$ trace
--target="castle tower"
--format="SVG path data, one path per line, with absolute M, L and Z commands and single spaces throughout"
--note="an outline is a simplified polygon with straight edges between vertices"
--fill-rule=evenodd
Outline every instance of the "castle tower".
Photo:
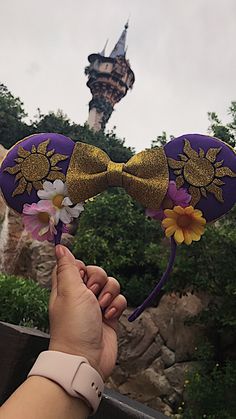
M 114 109 L 114 105 L 120 101 L 126 94 L 128 90 L 132 88 L 135 78 L 134 74 L 126 57 L 126 38 L 128 26 L 127 22 L 119 39 L 109 57 L 105 56 L 106 43 L 101 53 L 95 53 L 88 56 L 88 60 L 90 65 L 85 68 L 85 73 L 88 77 L 87 85 L 92 93 L 92 99 L 89 103 L 89 110 L 88 125 L 95 131 L 103 130 L 105 127 Z

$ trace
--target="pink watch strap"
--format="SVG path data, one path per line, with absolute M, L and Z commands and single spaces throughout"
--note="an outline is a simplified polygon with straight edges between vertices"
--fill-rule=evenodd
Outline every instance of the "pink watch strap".
M 93 413 L 95 413 L 100 403 L 104 387 L 103 381 L 100 375 L 94 368 L 90 366 L 86 358 L 55 351 L 44 351 L 39 355 L 28 376 L 38 375 L 39 376 L 45 377 L 57 383 L 69 394 L 74 397 L 82 398 L 92 409 Z

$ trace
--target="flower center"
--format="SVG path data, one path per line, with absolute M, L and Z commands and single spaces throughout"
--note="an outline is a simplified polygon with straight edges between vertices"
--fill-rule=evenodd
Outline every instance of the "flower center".
M 61 209 L 63 207 L 62 202 L 64 198 L 64 195 L 59 194 L 55 196 L 52 200 L 53 205 L 58 208 Z
M 50 168 L 50 164 L 47 157 L 41 154 L 32 154 L 29 156 L 22 162 L 21 167 L 21 172 L 24 177 L 27 181 L 38 181 L 46 177 L 48 174 Z
M 210 161 L 203 157 L 198 157 L 200 158 L 189 159 L 186 163 L 184 167 L 184 177 L 189 184 L 196 187 L 202 187 L 206 186 L 212 182 L 214 178 L 214 167 L 211 163 Z
M 192 222 L 191 217 L 188 216 L 190 215 L 180 215 L 177 220 L 177 223 L 179 227 L 184 228 L 188 227 L 191 223 Z
M 50 219 L 49 214 L 46 212 L 39 212 L 38 214 L 38 218 L 40 222 L 44 224 L 48 224 Z

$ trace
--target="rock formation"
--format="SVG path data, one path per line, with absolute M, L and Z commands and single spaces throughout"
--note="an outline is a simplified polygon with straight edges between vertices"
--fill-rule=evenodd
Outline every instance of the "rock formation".
M 119 327 L 119 355 L 117 364 L 113 374 L 109 381 L 108 386 L 128 396 L 146 404 L 153 408 L 161 411 L 168 416 L 176 412 L 184 399 L 184 382 L 186 378 L 186 374 L 195 364 L 194 353 L 197 341 L 203 333 L 203 329 L 196 325 L 187 326 L 185 323 L 187 319 L 199 313 L 209 303 L 206 296 L 189 294 L 180 298 L 176 294 L 163 296 L 157 308 L 150 308 L 143 313 L 138 320 L 133 323 L 128 323 L 128 317 L 132 310 L 128 309 L 121 319 Z
M 173 294 L 163 296 L 157 308 L 150 308 L 143 313 L 138 320 L 130 324 L 127 319 L 132 309 L 128 309 L 121 319 L 119 326 L 119 355 L 116 367 L 108 383 L 108 387 L 115 389 L 123 394 L 147 404 L 169 416 L 176 412 L 178 407 L 184 399 L 184 382 L 188 371 L 195 365 L 194 352 L 197 341 L 203 332 L 201 328 L 193 325 L 187 326 L 185 320 L 199 313 L 208 303 L 207 297 L 203 295 L 188 295 L 181 298 Z M 0 219 L 1 223 L 0 240 L 0 267 L 1 272 L 32 278 L 45 287 L 49 287 L 52 269 L 55 265 L 54 245 L 46 242 L 40 243 L 31 239 L 23 229 L 21 217 L 7 208 L 2 198 L 0 196 Z M 63 241 L 67 246 L 71 244 L 72 236 L 66 235 Z M 0 163 L 6 152 L 0 144 Z

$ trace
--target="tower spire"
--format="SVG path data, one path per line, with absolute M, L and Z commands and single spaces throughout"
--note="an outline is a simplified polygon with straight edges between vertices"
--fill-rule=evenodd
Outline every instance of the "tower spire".
M 104 46 L 102 52 L 101 50 L 100 55 L 105 56 L 105 53 L 108 42 L 109 39 L 107 39 Z
M 121 34 L 121 35 L 118 41 L 115 46 L 110 55 L 111 58 L 115 58 L 119 56 L 123 56 L 124 58 L 126 51 L 126 40 L 128 25 L 128 19 Z
M 135 77 L 129 62 L 126 58 L 126 35 L 128 27 L 128 21 L 127 21 L 120 37 L 112 52 L 109 57 L 105 55 L 106 43 L 101 53 L 93 53 L 88 56 L 89 65 L 85 69 L 85 73 L 88 77 L 87 85 L 91 91 L 92 97 L 89 103 L 89 109 L 88 126 L 95 131 L 99 131 L 104 129 L 114 109 L 115 104 L 119 102 L 127 93 L 130 88 L 131 90 L 135 80 Z

